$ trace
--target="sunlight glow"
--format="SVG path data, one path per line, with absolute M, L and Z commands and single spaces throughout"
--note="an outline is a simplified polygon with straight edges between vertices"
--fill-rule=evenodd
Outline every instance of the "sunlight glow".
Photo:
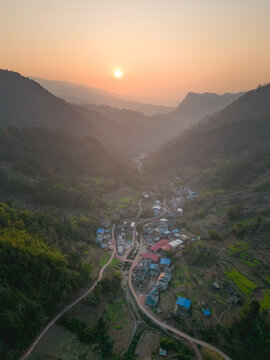
M 121 78 L 123 75 L 123 73 L 121 69 L 116 69 L 114 72 L 114 76 L 117 78 Z

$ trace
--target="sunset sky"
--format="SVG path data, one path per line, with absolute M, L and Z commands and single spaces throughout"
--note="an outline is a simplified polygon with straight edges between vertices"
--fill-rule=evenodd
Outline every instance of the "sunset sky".
M 37 76 L 53 80 L 62 80 L 96 87 L 119 93 L 131 94 L 139 98 L 171 105 L 181 100 L 187 91 L 206 92 L 235 92 L 249 89 L 270 81 L 270 0 L 45 0 L 0 0 L 0 67 L 17 71 L 25 75 Z M 113 73 L 117 68 L 123 71 L 123 77 L 116 78 Z

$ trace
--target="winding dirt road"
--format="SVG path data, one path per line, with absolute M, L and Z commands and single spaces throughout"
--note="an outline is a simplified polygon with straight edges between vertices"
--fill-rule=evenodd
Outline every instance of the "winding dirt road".
M 98 278 L 90 288 L 86 290 L 83 294 L 70 304 L 66 307 L 51 320 L 38 336 L 30 346 L 26 352 L 22 356 L 19 360 L 25 360 L 31 353 L 37 344 L 44 335 L 58 319 L 62 316 L 74 306 L 91 293 L 94 289 L 98 283 L 102 279 L 104 271 L 114 258 L 116 250 L 116 246 L 114 246 L 114 248 L 110 258 L 108 261 L 100 270 Z M 112 242 L 115 243 L 114 233 L 115 225 L 114 223 L 112 230 Z

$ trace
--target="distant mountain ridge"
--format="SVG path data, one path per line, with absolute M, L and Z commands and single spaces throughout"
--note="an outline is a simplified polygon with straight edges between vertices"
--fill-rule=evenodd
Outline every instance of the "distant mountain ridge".
M 36 82 L 11 71 L 0 70 L 0 126 L 7 127 L 11 126 L 20 127 L 41 127 L 53 130 L 61 130 L 74 136 L 87 137 L 91 136 L 104 145 L 109 151 L 117 156 L 131 157 L 140 152 L 152 152 L 171 138 L 176 136 L 182 131 L 182 123 L 187 121 L 190 126 L 194 120 L 192 102 L 193 94 L 189 94 L 184 102 L 180 104 L 178 108 L 189 107 L 190 113 L 186 110 L 186 118 L 173 119 L 164 114 L 148 117 L 141 112 L 125 109 L 118 109 L 108 106 L 88 104 L 81 105 L 68 103 L 64 100 L 55 96 Z M 197 104 L 206 102 L 197 99 Z M 206 95 L 195 95 L 200 99 Z M 219 99 L 219 95 L 215 95 L 215 99 Z M 200 112 L 198 107 L 195 111 Z M 189 106 L 184 105 L 189 102 Z
M 210 115 L 224 108 L 232 102 L 244 94 L 245 93 L 240 93 L 234 94 L 228 93 L 221 95 L 214 93 L 199 93 L 189 92 L 183 100 L 175 110 L 165 115 L 172 119 L 173 119 L 179 131 L 196 124 L 199 120 L 208 115 Z
M 148 116 L 150 116 L 161 113 L 166 113 L 172 110 L 173 108 L 168 106 L 158 105 L 145 103 L 140 101 L 132 100 L 128 97 L 124 95 L 116 94 L 105 90 L 87 86 L 72 83 L 63 81 L 48 80 L 36 77 L 30 77 L 56 96 L 60 97 L 69 102 L 76 104 L 82 104 L 107 105 L 116 108 L 121 109 L 125 108 L 130 110 L 137 111 L 141 112 Z
M 270 153 L 270 144 L 269 140 L 270 132 L 270 85 L 266 85 L 255 90 L 251 90 L 244 95 L 234 101 L 224 109 L 210 116 L 204 118 L 196 125 L 165 144 L 150 158 L 148 165 L 154 172 L 163 172 L 167 171 L 179 173 L 187 168 L 193 168 L 204 169 L 211 165 L 214 161 L 237 159 L 257 153 Z

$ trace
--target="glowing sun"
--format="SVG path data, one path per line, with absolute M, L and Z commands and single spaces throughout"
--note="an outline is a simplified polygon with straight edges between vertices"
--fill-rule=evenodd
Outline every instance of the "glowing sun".
M 114 76 L 117 78 L 121 78 L 123 75 L 123 73 L 121 69 L 116 69 L 114 72 Z

